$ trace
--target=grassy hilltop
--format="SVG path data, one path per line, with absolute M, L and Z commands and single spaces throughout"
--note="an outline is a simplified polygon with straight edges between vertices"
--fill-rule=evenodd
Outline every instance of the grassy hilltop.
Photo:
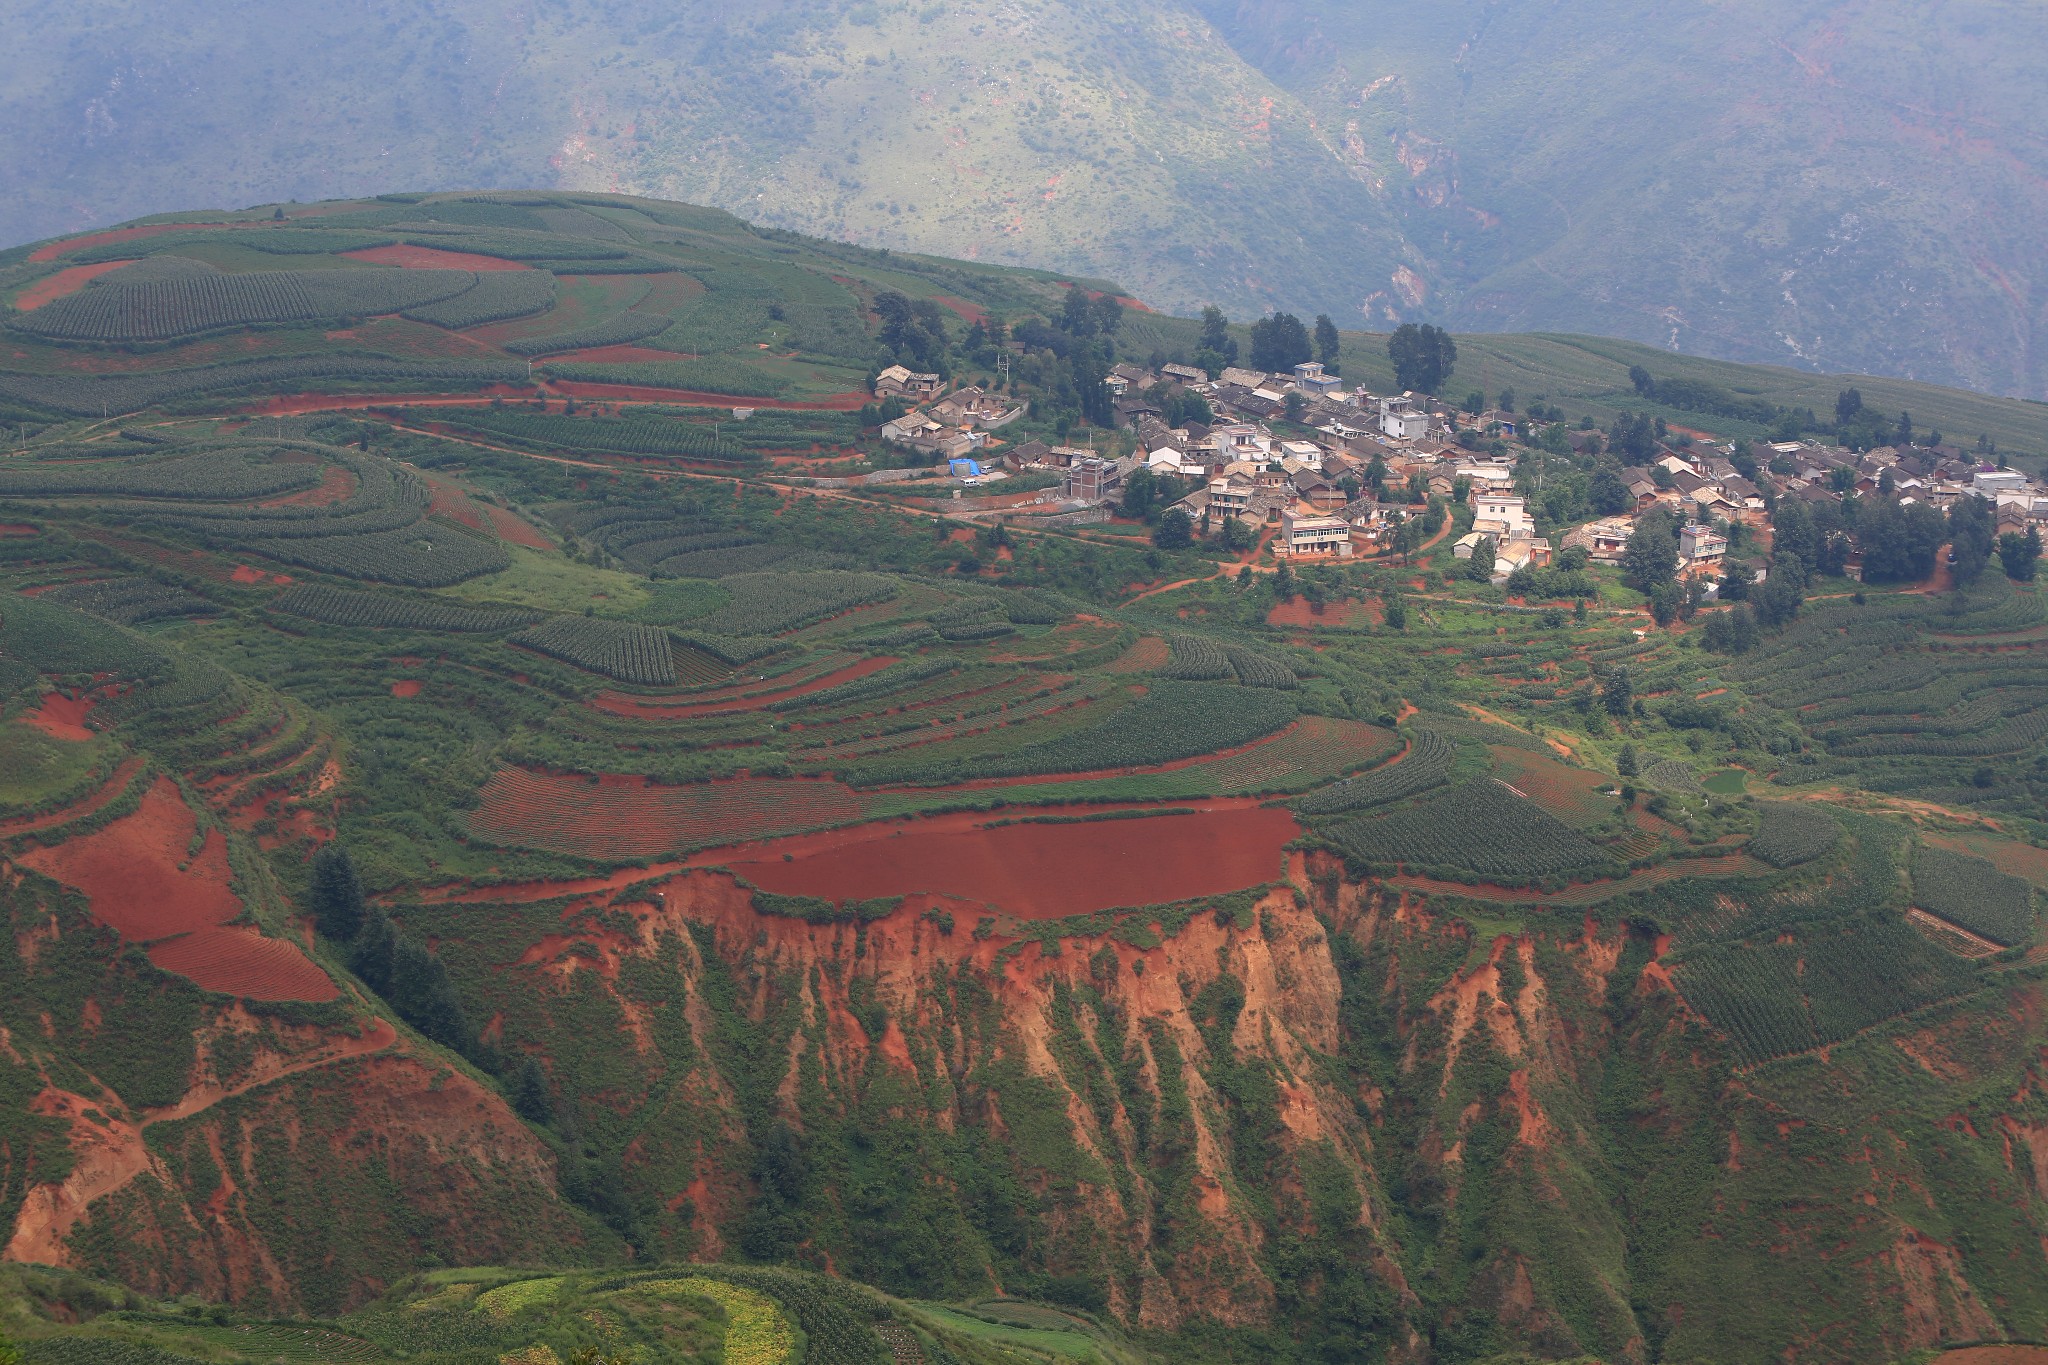
M 1718 606 L 1659 625 L 1618 569 L 1560 567 L 1510 591 L 1472 578 L 1452 549 L 1473 510 L 1453 503 L 1414 553 L 1287 566 L 1215 534 L 1180 545 L 1141 518 L 1034 528 L 1039 475 L 965 489 L 937 477 L 857 484 L 861 470 L 926 474 L 876 441 L 867 391 L 887 313 L 960 380 L 985 377 L 976 326 L 1059 311 L 1064 280 L 796 238 L 683 204 L 524 193 L 416 196 L 163 220 L 9 255 L 0 388 L 13 428 L 0 479 L 0 1226 L 10 1267 L 0 1320 L 33 1365 L 301 1359 L 564 1365 L 585 1347 L 653 1361 L 1573 1361 L 1917 1360 L 1950 1345 L 2048 1337 L 2041 901 L 2048 879 L 2048 595 L 2004 577 L 1862 585 L 1816 571 L 1799 610 L 1728 653 Z M 1620 345 L 1545 336 L 1470 342 L 1452 385 L 1512 386 L 1577 418 L 1637 407 Z M 1011 352 L 1011 392 L 1037 406 L 1001 435 L 1122 449 L 1127 437 L 1080 420 L 1073 360 L 1044 345 Z M 1866 395 L 2005 448 L 2047 451 L 2026 404 L 1866 385 Z M 1782 406 L 1813 402 L 1798 375 L 1659 362 Z M 1192 322 L 1128 311 L 1121 353 L 1178 350 Z M 1552 444 L 1520 452 L 1575 488 L 1593 464 Z M 1346 371 L 1374 383 L 1375 342 L 1346 337 Z

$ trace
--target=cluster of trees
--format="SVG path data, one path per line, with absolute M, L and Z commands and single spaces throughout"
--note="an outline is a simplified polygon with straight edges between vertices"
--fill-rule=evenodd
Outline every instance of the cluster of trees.
M 1298 317 L 1288 312 L 1278 312 L 1252 323 L 1249 367 L 1271 373 L 1285 372 L 1312 359 L 1321 362 L 1330 373 L 1338 374 L 1341 337 L 1333 320 L 1326 314 L 1317 315 L 1312 330 Z M 1211 304 L 1201 314 L 1202 331 L 1199 346 L 1191 362 L 1216 379 L 1224 369 L 1237 364 L 1241 350 L 1229 331 L 1229 320 L 1221 309 Z
M 486 1070 L 499 1071 L 501 1059 L 479 1040 L 462 1009 L 444 964 L 426 947 L 404 934 L 381 908 L 368 903 L 358 874 L 345 848 L 331 844 L 314 856 L 308 902 L 319 934 L 345 949 L 349 968 L 422 1035 L 465 1056 Z
M 1402 390 L 1432 394 L 1439 393 L 1452 374 L 1457 358 L 1457 345 L 1448 332 L 1431 324 L 1404 323 L 1390 335 L 1387 345 L 1395 373 L 1396 387 Z

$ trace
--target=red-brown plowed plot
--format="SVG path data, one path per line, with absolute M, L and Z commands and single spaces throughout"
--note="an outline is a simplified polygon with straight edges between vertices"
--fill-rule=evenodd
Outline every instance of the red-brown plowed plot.
M 76 292 L 91 280 L 133 263 L 129 261 L 111 261 L 67 268 L 31 286 L 16 297 L 14 306 L 19 311 L 28 312 Z
M 712 406 L 742 405 L 765 410 L 854 411 L 873 400 L 866 391 L 852 391 L 819 400 L 785 400 L 673 388 L 550 379 L 547 384 L 550 392 L 582 398 L 615 399 L 633 401 L 697 404 Z
M 29 258 L 33 262 L 50 261 L 73 251 L 95 246 L 169 232 L 194 230 L 211 226 L 202 224 L 159 224 L 137 227 L 109 230 L 54 242 L 37 249 Z
M 185 857 L 197 828 L 196 818 L 168 777 L 157 779 L 135 812 L 90 834 L 21 855 L 20 863 L 85 893 L 92 915 L 130 942 L 149 943 L 152 961 L 209 989 L 264 999 L 333 999 L 333 984 L 294 945 L 244 929 L 226 927 L 243 909 L 233 893 L 225 839 L 217 828 L 208 832 L 197 857 Z
M 21 717 L 26 723 L 57 739 L 77 742 L 93 739 L 93 733 L 83 722 L 95 703 L 89 699 L 73 699 L 55 691 L 46 695 L 38 709 Z
M 1488 746 L 1496 765 L 1496 776 L 1550 814 L 1578 828 L 1593 824 L 1612 812 L 1616 800 L 1601 791 L 1613 783 L 1602 774 L 1569 766 L 1541 754 L 1508 746 Z
M 198 856 L 187 861 L 186 852 L 197 829 L 196 818 L 170 779 L 161 777 L 149 788 L 136 812 L 76 839 L 24 853 L 18 861 L 86 894 L 94 917 L 118 931 L 125 940 L 139 942 L 226 924 L 242 912 L 232 891 L 225 839 L 217 828 L 209 832 Z
M 878 825 L 854 831 L 813 852 L 794 852 L 787 862 L 773 843 L 757 859 L 730 864 L 735 874 L 770 892 L 840 899 L 933 893 L 986 902 L 1023 917 L 1048 918 L 1221 894 L 1269 882 L 1278 876 L 1282 848 L 1301 831 L 1285 810 L 1260 808 L 1080 823 L 1026 824 L 954 830 Z
M 1935 1358 L 1933 1365 L 2048 1365 L 2048 1347 L 2011 1345 L 1970 1347 L 1946 1352 Z
M 393 682 L 390 689 L 391 695 L 396 698 L 411 698 L 418 695 L 422 686 L 421 681 L 416 679 L 406 679 Z
M 463 490 L 444 480 L 429 477 L 428 481 L 432 494 L 428 514 L 443 516 L 469 528 L 479 530 L 484 529 L 484 516 Z
M 185 976 L 204 989 L 253 999 L 327 1001 L 339 995 L 334 983 L 293 944 L 261 935 L 250 928 L 227 927 L 201 930 L 156 942 L 146 950 L 153 964 L 164 970 Z
M 1383 623 L 1383 613 L 1378 603 L 1364 603 L 1348 601 L 1325 605 L 1319 613 L 1306 598 L 1296 597 L 1293 601 L 1277 605 L 1270 610 L 1267 617 L 1268 623 L 1275 626 L 1299 628 L 1315 627 L 1356 629 Z
M 593 708 L 611 715 L 635 718 L 675 718 L 717 713 L 761 709 L 770 703 L 811 694 L 832 686 L 869 676 L 898 661 L 893 657 L 878 656 L 861 660 L 847 667 L 812 679 L 800 685 L 778 690 L 765 690 L 752 695 L 733 695 L 707 701 L 678 704 L 643 700 L 630 695 L 607 690 L 596 695 L 590 703 Z
M 675 786 L 649 785 L 637 778 L 594 784 L 580 777 L 508 769 L 495 774 L 482 790 L 480 808 L 469 818 L 472 832 L 492 842 L 604 860 L 638 858 L 675 849 L 716 846 L 859 821 L 867 811 L 862 796 L 838 782 L 809 779 L 745 779 Z
M 263 506 L 327 506 L 344 501 L 355 492 L 358 482 L 355 475 L 345 467 L 333 465 L 323 470 L 321 482 L 313 487 L 267 500 L 257 504 Z
M 464 269 L 479 272 L 525 270 L 531 268 L 523 263 L 487 256 L 408 245 L 392 245 L 342 253 L 348 258 L 385 266 L 421 269 Z
M 40 528 L 29 524 L 8 523 L 0 525 L 0 538 L 23 538 L 30 537 L 40 534 Z
M 521 517 L 507 509 L 486 504 L 483 509 L 493 531 L 501 540 L 514 545 L 541 551 L 550 551 L 555 547 L 540 531 Z

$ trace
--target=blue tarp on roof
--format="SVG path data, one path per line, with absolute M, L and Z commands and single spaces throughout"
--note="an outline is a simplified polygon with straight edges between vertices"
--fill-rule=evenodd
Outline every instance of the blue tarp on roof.
M 952 476 L 962 478 L 983 476 L 983 470 L 975 460 L 964 458 L 956 458 L 949 461 L 949 471 Z

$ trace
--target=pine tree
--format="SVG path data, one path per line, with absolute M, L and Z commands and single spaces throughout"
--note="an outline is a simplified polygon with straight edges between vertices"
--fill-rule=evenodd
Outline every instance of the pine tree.
M 515 1113 L 537 1125 L 550 1125 L 553 1120 L 553 1110 L 545 1074 L 536 1059 L 529 1057 L 524 1063 L 519 1074 L 512 1103 Z
M 1623 745 L 1617 759 L 1617 774 L 1623 777 L 1630 778 L 1638 776 L 1640 772 L 1638 755 L 1632 743 Z
M 397 929 L 381 909 L 373 907 L 368 913 L 352 947 L 349 958 L 349 969 L 377 994 L 386 997 L 390 995 L 393 961 L 397 944 Z
M 314 855 L 309 899 L 318 930 L 322 935 L 339 942 L 349 942 L 357 936 L 364 918 L 365 898 L 359 877 L 346 850 L 338 845 L 329 844 Z

